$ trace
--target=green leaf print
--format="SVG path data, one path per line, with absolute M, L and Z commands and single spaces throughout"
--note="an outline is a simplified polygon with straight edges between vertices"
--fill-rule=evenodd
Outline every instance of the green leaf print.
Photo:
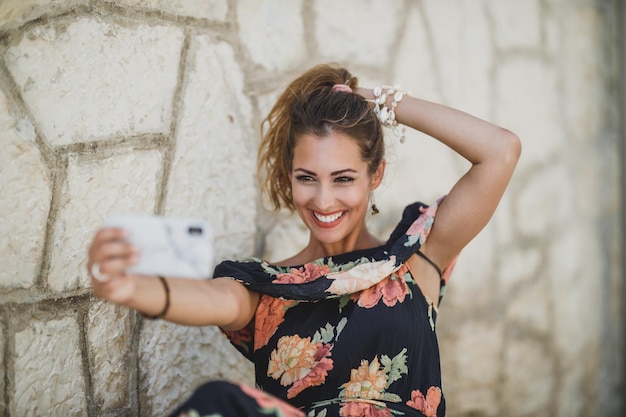
M 337 340 L 340 334 L 347 323 L 347 318 L 345 317 L 343 317 L 338 324 L 336 330 L 336 337 L 335 339 Z
M 350 302 L 351 298 L 351 294 L 346 294 L 339 297 L 339 312 L 341 313 L 344 307 Z
M 328 323 L 327 323 L 325 327 L 320 329 L 321 335 L 321 341 L 324 343 L 329 343 L 334 337 L 334 327 Z
M 387 375 L 387 383 L 386 388 L 388 388 L 392 383 L 401 378 L 403 374 L 408 374 L 408 369 L 406 363 L 407 359 L 406 354 L 407 349 L 405 347 L 401 352 L 392 359 L 391 359 L 386 355 L 381 355 L 381 362 Z

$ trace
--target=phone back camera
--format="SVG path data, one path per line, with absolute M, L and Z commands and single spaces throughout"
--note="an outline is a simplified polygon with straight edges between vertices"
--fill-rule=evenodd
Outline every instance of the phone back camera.
M 193 227 L 193 226 L 188 228 L 188 234 L 194 236 L 199 236 L 203 234 L 203 230 L 202 227 Z

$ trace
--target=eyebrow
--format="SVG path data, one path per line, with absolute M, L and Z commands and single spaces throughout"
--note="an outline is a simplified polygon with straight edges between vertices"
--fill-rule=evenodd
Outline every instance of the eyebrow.
M 349 168 L 348 168 L 341 170 L 332 172 L 330 176 L 336 176 L 341 175 L 347 173 L 357 173 L 357 171 L 353 169 Z M 301 171 L 308 175 L 314 176 L 318 175 L 312 171 L 307 170 L 303 168 L 298 168 L 293 171 Z

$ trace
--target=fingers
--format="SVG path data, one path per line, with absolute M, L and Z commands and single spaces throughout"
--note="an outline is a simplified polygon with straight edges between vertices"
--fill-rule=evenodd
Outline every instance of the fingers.
M 107 228 L 97 232 L 88 250 L 88 258 L 87 267 L 92 277 L 98 281 L 104 282 L 110 279 L 114 276 L 121 276 L 127 268 L 138 262 L 139 258 L 139 250 L 129 243 L 126 239 L 128 235 L 123 229 L 113 228 Z

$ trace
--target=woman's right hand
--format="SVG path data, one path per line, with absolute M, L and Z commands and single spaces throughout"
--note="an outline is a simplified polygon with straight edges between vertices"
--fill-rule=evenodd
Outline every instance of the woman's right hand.
M 136 289 L 136 281 L 134 276 L 125 272 L 125 270 L 139 261 L 139 250 L 131 245 L 127 239 L 128 235 L 123 229 L 115 228 L 103 228 L 96 233 L 88 249 L 88 256 L 87 267 L 91 277 L 94 295 L 116 304 L 126 305 L 133 299 Z

